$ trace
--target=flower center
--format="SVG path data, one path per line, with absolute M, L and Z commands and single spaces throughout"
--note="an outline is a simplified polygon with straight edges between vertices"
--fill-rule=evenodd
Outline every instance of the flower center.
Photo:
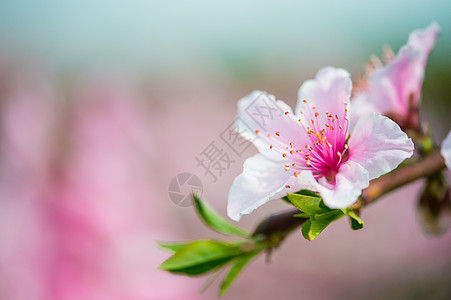
M 329 182 L 333 182 L 338 171 L 341 165 L 346 162 L 348 154 L 347 152 L 348 146 L 346 142 L 348 135 L 348 113 L 347 108 L 348 102 L 344 101 L 342 106 L 333 110 L 340 113 L 334 115 L 328 111 L 318 112 L 315 106 L 310 106 L 307 100 L 303 100 L 303 104 L 300 113 L 300 117 L 296 125 L 299 129 L 300 138 L 295 141 L 285 138 L 283 133 L 276 131 L 277 148 L 287 150 L 282 152 L 282 156 L 293 162 L 285 165 L 285 170 L 293 172 L 295 176 L 299 175 L 299 172 L 303 170 L 311 170 L 315 179 L 325 177 Z M 269 148 L 273 149 L 272 144 Z

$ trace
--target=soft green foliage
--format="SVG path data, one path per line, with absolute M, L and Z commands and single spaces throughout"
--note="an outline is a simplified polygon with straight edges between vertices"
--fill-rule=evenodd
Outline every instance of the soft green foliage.
M 196 276 L 219 270 L 227 265 L 231 266 L 221 285 L 219 293 L 221 296 L 228 289 L 239 274 L 250 261 L 268 247 L 267 242 L 257 237 L 252 237 L 249 233 L 230 223 L 205 203 L 201 201 L 199 197 L 193 195 L 195 207 L 197 212 L 201 218 L 209 227 L 218 232 L 228 235 L 240 236 L 243 239 L 232 242 L 224 242 L 213 240 L 199 240 L 191 242 L 167 243 L 159 243 L 160 247 L 167 249 L 174 252 L 172 256 L 160 265 L 159 268 L 173 273 L 184 274 L 190 276 Z
M 218 232 L 227 235 L 238 236 L 242 239 L 232 242 L 224 242 L 213 240 L 198 240 L 190 242 L 160 243 L 160 247 L 172 251 L 173 255 L 160 265 L 159 268 L 173 273 L 196 276 L 219 270 L 230 264 L 230 269 L 221 284 L 219 292 L 220 297 L 226 292 L 236 278 L 251 261 L 265 250 L 269 253 L 273 248 L 277 246 L 287 233 L 282 231 L 279 235 L 272 236 L 252 235 L 226 220 L 205 203 L 201 201 L 199 197 L 193 195 L 196 210 L 200 217 L 209 227 Z M 296 193 L 289 194 L 282 199 L 292 204 L 301 211 L 293 217 L 307 219 L 302 227 L 302 235 L 310 241 L 314 239 L 332 222 L 347 215 L 351 218 L 351 229 L 359 229 L 363 227 L 364 223 L 352 209 L 331 209 L 325 206 L 320 196 L 316 193 L 306 190 L 302 190 Z
M 158 243 L 161 248 L 167 249 L 171 251 L 175 252 L 179 250 L 188 244 L 189 243 L 185 243 L 179 242 L 181 243 Z
M 341 211 L 337 210 L 338 211 L 327 212 L 329 213 L 311 215 L 309 220 L 304 223 L 302 227 L 302 233 L 305 238 L 311 241 L 315 239 L 330 223 L 344 216 L 344 215 Z
M 228 273 L 222 282 L 220 287 L 219 296 L 222 296 L 231 285 L 235 279 L 241 272 L 248 263 L 256 256 L 260 253 L 260 251 L 256 251 L 249 254 L 236 258 L 232 263 L 230 269 Z
M 344 210 L 336 209 L 331 209 L 326 206 L 319 195 L 311 191 L 305 190 L 301 190 L 301 191 L 287 195 L 284 200 L 285 200 L 292 204 L 302 212 L 293 216 L 295 217 L 302 218 L 308 218 L 302 227 L 302 235 L 307 239 L 311 241 L 315 239 L 330 223 L 344 216 L 349 215 L 351 220 L 351 228 L 355 230 L 363 228 L 364 223 L 355 213 L 353 210 L 349 209 Z
M 346 209 L 345 208 L 344 213 L 350 217 L 351 224 L 351 228 L 354 230 L 358 230 L 363 228 L 364 227 L 364 223 L 362 219 L 356 214 L 354 210 L 350 209 Z
M 312 191 L 306 190 L 302 190 L 296 193 L 289 194 L 286 196 L 289 202 L 304 213 L 308 215 L 312 215 L 324 213 L 332 211 L 332 210 L 325 206 L 320 196 Z
M 193 197 L 196 210 L 204 222 L 210 227 L 214 230 L 218 232 L 223 234 L 236 236 L 249 237 L 249 233 L 229 222 L 217 213 L 206 203 L 201 201 L 198 196 L 194 194 Z
M 161 264 L 159 268 L 165 270 L 175 273 L 182 273 L 188 275 L 199 275 L 211 271 L 216 268 L 227 263 L 235 257 L 244 253 L 241 249 L 242 242 L 232 244 L 211 240 L 197 240 L 184 246 L 176 251 L 174 255 Z

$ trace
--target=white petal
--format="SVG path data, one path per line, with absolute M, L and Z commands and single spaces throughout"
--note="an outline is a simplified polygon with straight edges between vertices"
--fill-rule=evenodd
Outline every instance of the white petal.
M 443 157 L 445 161 L 447 167 L 451 172 L 451 130 L 443 141 L 441 147 L 441 154 Z
M 378 112 L 365 116 L 359 119 L 354 129 L 348 142 L 349 148 L 349 156 L 348 161 L 356 162 L 363 166 L 369 173 L 369 179 L 371 180 L 380 176 L 394 169 L 403 161 L 408 158 L 413 154 L 414 146 L 412 141 L 400 128 L 397 124 L 388 118 L 380 115 Z
M 260 91 L 256 91 L 238 101 L 238 115 L 235 127 L 245 139 L 252 141 L 260 153 L 273 160 L 283 160 L 282 152 L 286 151 L 285 147 L 291 142 L 298 145 L 305 145 L 309 140 L 306 133 L 297 122 L 290 107 L 282 101 L 278 100 L 273 96 Z M 281 137 L 275 135 L 279 133 Z M 281 143 L 282 139 L 285 142 Z M 272 144 L 272 149 L 269 148 Z
M 292 172 L 285 171 L 283 162 L 275 162 L 268 159 L 260 153 L 245 161 L 242 174 L 236 177 L 229 192 L 228 203 L 228 216 L 235 221 L 240 221 L 241 215 L 250 213 L 256 208 L 273 199 L 279 198 L 281 192 L 291 177 L 294 177 Z
M 370 114 L 374 112 L 378 112 L 379 110 L 374 104 L 374 103 L 370 101 L 367 93 L 361 93 L 357 95 L 352 99 L 352 107 L 350 111 L 349 112 L 349 124 L 348 131 L 351 132 L 355 127 L 355 125 L 359 119 L 363 116 Z
M 440 26 L 436 22 L 432 22 L 427 28 L 423 29 L 419 29 L 415 30 L 410 33 L 408 41 L 408 45 L 419 50 L 427 57 L 431 51 L 434 47 L 438 36 L 440 32 Z
M 298 101 L 295 112 L 298 116 L 303 108 L 303 100 L 306 100 L 311 107 L 315 106 L 319 114 L 319 122 L 323 124 L 327 123 L 327 118 L 325 114 L 328 111 L 334 115 L 337 114 L 341 117 L 344 117 L 344 101 L 349 102 L 349 99 L 352 88 L 352 82 L 350 78 L 350 74 L 345 70 L 341 68 L 325 67 L 318 72 L 314 80 L 308 80 L 303 83 L 298 92 Z
M 325 178 L 321 178 L 317 188 L 324 202 L 329 208 L 336 209 L 342 209 L 347 207 L 357 201 L 363 189 L 369 186 L 369 178 L 367 170 L 359 164 L 351 161 L 349 164 L 345 164 L 341 166 L 335 178 L 335 184 L 333 185 L 328 183 Z

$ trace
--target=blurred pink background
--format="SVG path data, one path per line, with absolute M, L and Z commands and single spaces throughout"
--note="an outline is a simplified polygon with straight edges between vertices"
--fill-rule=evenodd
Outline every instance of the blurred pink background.
M 202 238 L 225 238 L 206 228 L 196 216 L 193 207 L 181 207 L 172 202 L 167 191 L 172 177 L 184 172 L 195 173 L 203 184 L 203 197 L 224 215 L 228 191 L 233 180 L 241 171 L 243 160 L 257 152 L 251 145 L 241 156 L 231 152 L 219 136 L 235 119 L 237 100 L 255 89 L 266 90 L 294 106 L 298 87 L 324 65 L 346 67 L 357 79 L 369 54 L 379 53 L 385 43 L 391 43 L 396 51 L 405 42 L 410 31 L 428 25 L 433 18 L 442 25 L 442 35 L 428 65 L 424 90 L 424 120 L 429 120 L 438 143 L 449 129 L 451 64 L 450 56 L 451 24 L 445 10 L 423 4 L 408 12 L 405 25 L 396 23 L 402 8 L 393 4 L 398 9 L 391 13 L 376 8 L 365 24 L 368 8 L 354 3 L 354 9 L 340 8 L 336 17 L 333 7 L 322 16 L 322 8 L 290 4 L 283 8 L 273 1 L 259 7 L 236 3 L 221 12 L 209 10 L 207 2 L 198 1 L 191 7 L 178 6 L 173 12 L 169 5 L 133 3 L 128 6 L 113 7 L 115 13 L 101 15 L 106 4 L 98 0 L 92 10 L 54 4 L 34 15 L 33 7 L 3 6 L 0 37 L 0 299 L 10 300 L 123 299 L 217 299 L 218 279 L 204 294 L 199 292 L 207 279 L 177 276 L 155 269 L 171 254 L 157 247 L 157 241 L 181 241 Z M 311 243 L 296 231 L 273 254 L 270 265 L 260 256 L 239 277 L 222 299 L 450 299 L 451 292 L 451 232 L 438 237 L 424 235 L 418 221 L 416 205 L 422 182 L 416 182 L 385 197 L 363 211 L 364 230 L 352 231 L 346 219 L 339 220 Z M 194 160 L 212 142 L 227 151 L 233 161 L 215 183 Z M 251 231 L 264 216 L 289 207 L 281 201 L 272 201 L 244 218 L 239 225 Z M 118 41 L 101 43 L 103 37 L 114 37 L 118 27 Z M 135 44 L 146 37 L 139 34 L 149 34 L 146 45 Z M 265 20 L 272 20 L 280 26 L 273 29 Z M 88 29 L 81 26 L 85 10 Z M 357 16 L 358 25 L 351 22 L 352 16 Z M 102 24 L 116 25 L 108 30 Z

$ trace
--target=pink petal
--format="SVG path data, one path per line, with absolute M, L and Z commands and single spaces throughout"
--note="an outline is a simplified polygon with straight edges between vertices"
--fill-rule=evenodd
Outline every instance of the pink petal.
M 359 108 L 365 107 L 365 103 L 374 105 L 374 110 L 383 114 L 393 113 L 397 113 L 407 117 L 409 110 L 409 100 L 416 107 L 419 101 L 424 77 L 426 62 L 429 54 L 434 46 L 440 29 L 436 23 L 432 23 L 427 29 L 413 31 L 410 35 L 408 43 L 400 49 L 395 60 L 391 62 L 384 67 L 376 70 L 370 75 L 370 90 L 356 95 L 355 99 L 360 103 Z M 365 114 L 365 112 L 356 110 L 354 114 L 360 116 Z
M 368 187 L 369 181 L 368 171 L 358 163 L 352 162 L 341 166 L 335 178 L 335 184 L 329 184 L 325 178 L 321 178 L 317 188 L 324 202 L 329 208 L 336 209 L 343 209 L 349 206 L 358 200 L 358 198 L 364 188 Z
M 236 177 L 229 192 L 228 201 L 228 216 L 235 221 L 239 221 L 242 215 L 251 213 L 255 209 L 272 199 L 280 198 L 279 192 L 283 191 L 291 176 L 294 178 L 293 173 L 285 171 L 283 163 L 271 161 L 261 154 L 258 154 L 245 161 L 242 174 Z
M 364 167 L 369 173 L 369 180 L 376 178 L 394 169 L 403 161 L 408 158 L 413 154 L 414 146 L 412 141 L 400 128 L 397 124 L 387 117 L 381 116 L 378 112 L 365 116 L 359 119 L 354 129 L 348 142 L 349 148 L 349 156 L 348 161 L 352 162 L 356 162 Z
M 342 209 L 347 207 L 356 202 L 361 193 L 362 189 L 366 188 L 369 184 L 368 172 L 363 167 L 357 163 L 354 162 L 350 164 L 345 164 L 341 166 L 335 178 L 335 183 L 329 183 L 325 178 L 321 178 L 318 182 L 314 179 L 310 171 L 302 171 L 298 177 L 298 189 L 307 189 L 319 192 L 324 202 L 329 208 L 336 209 Z

